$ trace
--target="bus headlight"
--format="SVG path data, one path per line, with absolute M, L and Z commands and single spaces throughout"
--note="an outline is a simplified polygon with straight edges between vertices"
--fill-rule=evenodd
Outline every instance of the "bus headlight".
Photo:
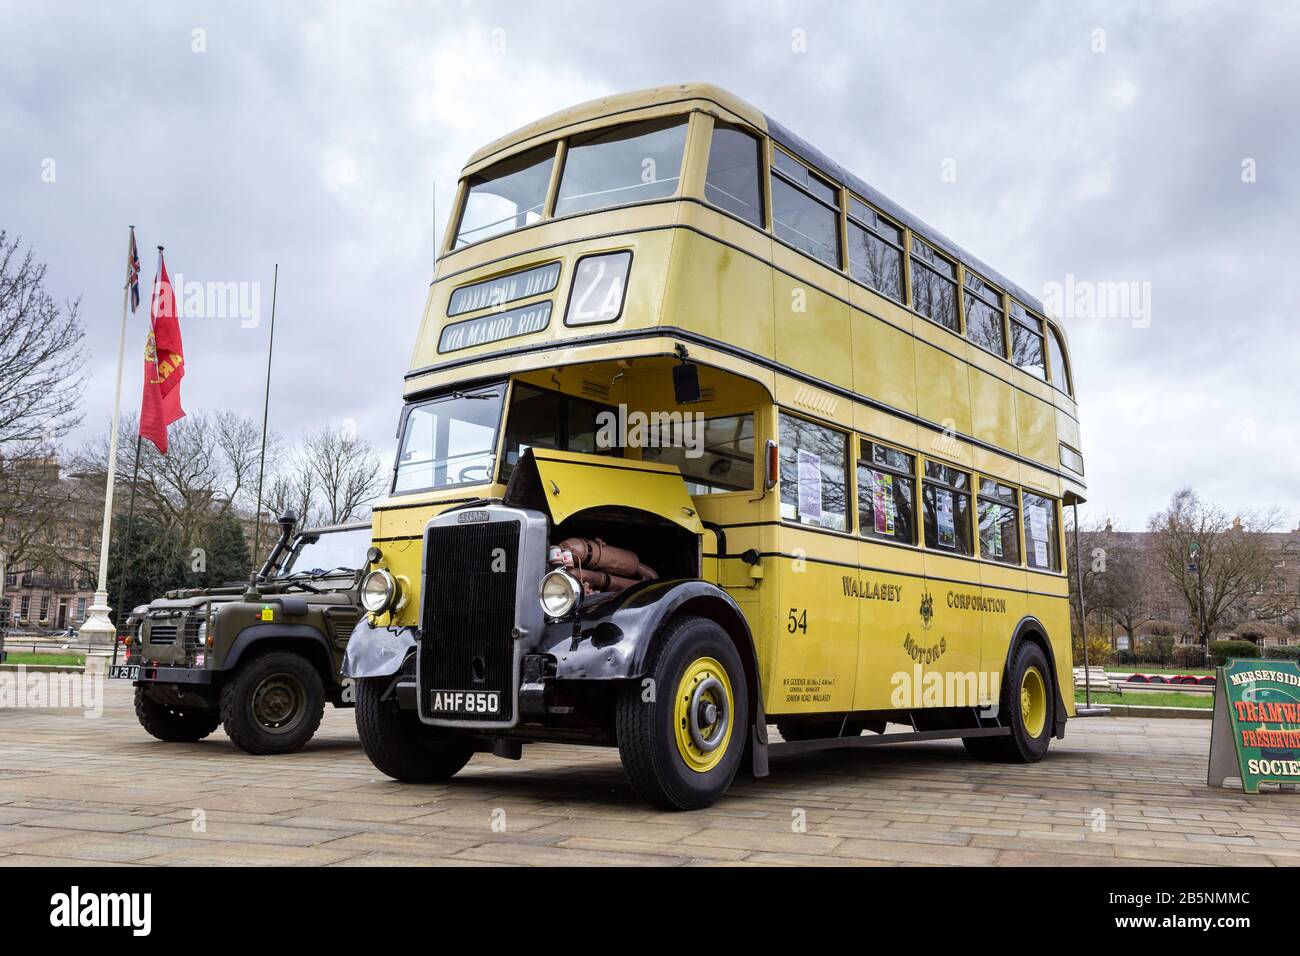
M 578 604 L 581 597 L 581 587 L 577 581 L 563 570 L 558 569 L 547 573 L 542 579 L 539 588 L 539 599 L 544 613 L 550 618 L 559 619 L 568 615 Z
M 392 608 L 397 601 L 398 587 L 396 580 L 386 570 L 376 569 L 366 574 L 361 583 L 360 592 L 360 599 L 363 607 L 372 614 L 379 614 Z

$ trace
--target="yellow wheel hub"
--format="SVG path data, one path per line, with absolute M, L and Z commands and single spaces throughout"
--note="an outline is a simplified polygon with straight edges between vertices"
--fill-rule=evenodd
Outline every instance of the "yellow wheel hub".
M 712 769 L 720 762 L 727 751 L 734 721 L 733 693 L 729 678 L 723 666 L 713 658 L 703 657 L 695 660 L 687 667 L 676 690 L 673 715 L 675 734 L 678 750 L 684 762 L 691 770 L 702 773 Z
M 1031 738 L 1040 736 L 1045 726 L 1048 708 L 1047 703 L 1046 683 L 1040 671 L 1031 665 L 1024 673 L 1020 687 L 1020 714 L 1023 727 Z

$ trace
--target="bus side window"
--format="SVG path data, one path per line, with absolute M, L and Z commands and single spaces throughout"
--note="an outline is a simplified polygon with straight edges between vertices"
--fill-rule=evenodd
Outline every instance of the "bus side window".
M 1010 310 L 1012 341 L 1011 346 L 1012 360 L 1017 367 L 1042 380 L 1046 381 L 1045 354 L 1045 347 L 1042 321 L 1030 313 L 1016 301 L 1012 300 Z
M 914 456 L 862 439 L 857 470 L 859 534 L 864 535 L 911 545 L 915 543 L 915 499 Z
M 924 316 L 954 332 L 960 332 L 960 324 L 957 312 L 957 269 L 954 263 L 913 233 L 912 240 L 912 295 L 913 307 Z
M 973 555 L 970 506 L 970 478 L 968 474 L 937 462 L 926 460 L 922 494 L 926 548 L 963 555 Z
M 1056 504 L 1054 500 L 1025 492 L 1023 496 L 1025 540 L 1029 568 L 1058 572 L 1061 567 L 1057 527 Z
M 848 502 L 847 488 L 848 456 L 847 435 L 782 413 L 779 420 L 780 482 L 780 509 L 782 518 L 805 524 L 842 531 L 847 530 Z
M 705 198 L 711 203 L 751 223 L 759 228 L 763 228 L 763 208 L 760 177 L 759 143 L 756 138 L 728 124 L 715 121 L 711 142 L 705 184 Z
M 1072 383 L 1070 381 L 1067 368 L 1064 345 L 1059 333 L 1055 328 L 1051 328 L 1050 355 L 1052 382 L 1053 386 L 1067 395 L 1073 395 Z

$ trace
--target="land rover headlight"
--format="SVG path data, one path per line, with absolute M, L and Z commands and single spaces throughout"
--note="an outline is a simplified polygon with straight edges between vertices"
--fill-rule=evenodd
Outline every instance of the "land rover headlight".
M 372 614 L 379 614 L 392 608 L 396 603 L 398 592 L 397 582 L 388 571 L 376 569 L 366 574 L 361 583 L 360 598 L 363 607 Z
M 567 616 L 577 605 L 581 596 L 581 587 L 575 579 L 564 571 L 558 569 L 549 572 L 542 578 L 539 588 L 539 599 L 544 613 L 551 618 L 558 619 Z

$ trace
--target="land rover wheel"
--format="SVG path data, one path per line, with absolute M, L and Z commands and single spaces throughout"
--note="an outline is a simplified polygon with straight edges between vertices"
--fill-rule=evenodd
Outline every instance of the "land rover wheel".
M 1055 692 L 1052 674 L 1045 655 L 1040 646 L 1030 641 L 1021 641 L 1004 679 L 1004 689 L 1001 698 L 1001 712 L 1011 731 L 1009 736 L 964 738 L 963 743 L 970 754 L 980 759 L 1008 762 L 1036 763 L 1046 754 L 1052 734 Z
M 415 712 L 399 709 L 395 693 L 384 697 L 393 684 L 393 677 L 360 678 L 356 682 L 355 720 L 362 746 L 374 766 L 388 776 L 403 782 L 436 782 L 448 780 L 467 764 L 473 753 L 473 745 L 462 735 L 423 724 Z
M 136 686 L 134 693 L 134 706 L 137 717 L 142 727 L 155 738 L 167 742 L 196 742 L 209 736 L 220 724 L 220 717 L 215 709 L 209 710 L 172 705 L 160 702 L 152 698 L 144 687 Z
M 298 653 L 273 651 L 255 657 L 240 666 L 221 689 L 221 716 L 226 732 L 237 747 L 250 754 L 285 754 L 301 749 L 314 735 L 322 719 L 325 701 L 323 683 L 315 667 Z
M 741 660 L 731 640 L 718 624 L 700 617 L 674 618 L 657 638 L 647 667 L 652 682 L 634 681 L 620 690 L 616 718 L 617 739 L 622 762 L 631 784 L 644 799 L 658 807 L 677 810 L 700 809 L 714 804 L 733 782 L 744 752 L 748 727 L 748 689 Z

